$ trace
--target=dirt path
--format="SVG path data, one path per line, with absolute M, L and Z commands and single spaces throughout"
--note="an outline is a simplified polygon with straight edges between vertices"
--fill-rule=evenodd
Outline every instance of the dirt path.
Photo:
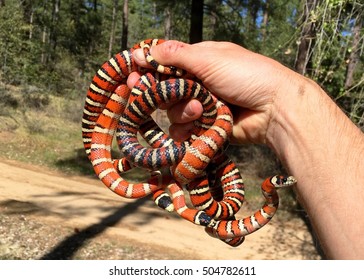
M 302 221 L 298 220 L 283 222 L 283 218 L 277 216 L 265 227 L 259 231 L 247 237 L 245 243 L 238 248 L 231 248 L 220 241 L 209 237 L 202 228 L 189 223 L 179 217 L 164 212 L 156 207 L 150 199 L 134 200 L 127 200 L 119 197 L 107 189 L 97 180 L 80 177 L 67 177 L 63 175 L 36 167 L 9 161 L 2 161 L 0 165 L 0 205 L 4 213 L 12 213 L 6 220 L 28 219 L 49 227 L 66 227 L 74 229 L 74 236 L 86 229 L 98 228 L 98 235 L 111 242 L 111 246 L 119 246 L 117 242 L 135 243 L 136 247 L 146 245 L 152 252 L 159 253 L 150 258 L 157 258 L 164 254 L 173 254 L 182 258 L 201 259 L 307 259 L 318 258 L 312 245 L 312 241 Z M 118 258 L 118 256 L 98 255 L 98 258 Z M 4 236 L 0 238 L 5 238 L 7 225 L 3 223 L 2 227 Z M 58 246 L 64 238 L 60 240 L 52 246 Z M 42 239 L 42 231 L 36 237 Z M 52 251 L 51 247 L 43 250 Z

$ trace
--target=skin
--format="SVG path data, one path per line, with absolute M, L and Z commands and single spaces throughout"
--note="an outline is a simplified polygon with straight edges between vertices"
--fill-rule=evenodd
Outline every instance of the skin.
M 250 143 L 263 143 L 269 146 L 284 164 L 291 175 L 295 176 L 298 182 L 295 189 L 299 200 L 305 208 L 328 259 L 364 259 L 364 193 L 362 185 L 364 181 L 364 134 L 346 116 L 322 89 L 314 82 L 285 67 L 276 61 L 228 42 L 204 42 L 191 45 L 176 41 L 168 41 L 152 48 L 151 54 L 161 65 L 174 65 L 194 74 L 213 93 L 230 104 L 234 117 L 233 142 L 237 144 Z M 187 138 L 193 121 L 202 114 L 201 104 L 195 99 L 187 102 L 175 104 L 168 109 L 168 115 L 172 124 L 170 130 L 171 136 L 178 140 Z M 134 54 L 136 63 L 142 66 L 147 66 L 142 51 L 138 50 Z M 131 88 L 140 74 L 134 72 L 129 78 L 128 84 Z

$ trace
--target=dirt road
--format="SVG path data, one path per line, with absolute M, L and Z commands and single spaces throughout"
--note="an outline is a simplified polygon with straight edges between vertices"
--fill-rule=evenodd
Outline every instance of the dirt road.
M 2 161 L 0 165 L 0 206 L 13 214 L 10 219 L 26 219 L 31 217 L 39 222 L 49 226 L 61 226 L 74 228 L 76 234 L 86 228 L 98 227 L 101 235 L 107 240 L 125 240 L 130 243 L 145 244 L 161 254 L 173 251 L 182 258 L 205 259 L 314 259 L 318 258 L 313 247 L 311 237 L 302 221 L 298 219 L 286 222 L 277 215 L 269 224 L 259 231 L 247 237 L 243 245 L 237 248 L 231 248 L 220 241 L 209 237 L 202 228 L 194 225 L 176 216 L 165 212 L 156 207 L 150 199 L 134 200 L 123 199 L 110 191 L 97 180 L 80 177 L 65 177 L 65 175 L 40 168 L 10 161 Z M 108 258 L 103 255 L 99 258 Z M 36 236 L 42 237 L 42 233 Z

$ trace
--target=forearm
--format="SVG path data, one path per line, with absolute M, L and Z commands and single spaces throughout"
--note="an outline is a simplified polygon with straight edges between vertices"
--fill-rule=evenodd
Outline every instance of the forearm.
M 364 135 L 343 113 L 327 95 L 315 83 L 295 76 L 292 81 L 287 82 L 286 94 L 278 94 L 272 109 L 272 119 L 267 132 L 267 140 L 291 173 L 297 178 L 298 182 L 296 189 L 299 201 L 304 205 L 328 258 L 364 258 L 364 220 L 362 214 L 364 210 L 364 194 L 362 184 L 364 184 Z

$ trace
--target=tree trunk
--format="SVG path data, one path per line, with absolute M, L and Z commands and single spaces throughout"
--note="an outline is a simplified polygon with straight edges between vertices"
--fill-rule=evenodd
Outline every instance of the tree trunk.
M 316 33 L 316 28 L 315 24 L 311 19 L 310 15 L 313 10 L 317 7 L 319 0 L 306 0 L 304 6 L 301 35 L 299 41 L 297 54 L 295 64 L 295 68 L 297 72 L 303 75 L 306 73 L 309 67 L 311 55 L 310 53 Z
M 252 0 L 250 0 L 249 3 L 248 9 L 249 9 L 250 18 L 248 28 L 249 28 L 249 32 L 254 34 L 257 26 L 256 24 L 257 22 L 258 14 L 260 7 L 260 1 Z
M 112 17 L 111 27 L 109 41 L 108 56 L 109 58 L 112 56 L 112 52 L 115 39 L 115 32 L 116 20 L 116 16 L 118 5 L 118 0 L 114 0 L 113 4 Z
M 263 6 L 263 14 L 262 31 L 262 39 L 263 45 L 265 41 L 267 36 L 267 30 L 269 14 L 269 7 L 270 5 L 269 0 L 266 0 L 264 5 Z
M 30 28 L 29 29 L 29 39 L 30 41 L 33 37 L 33 25 L 34 17 L 34 13 L 33 8 L 30 14 L 29 21 Z
M 0 0 L 0 7 L 4 7 L 5 5 L 5 0 Z
M 128 41 L 128 0 L 124 0 L 123 11 L 122 24 L 122 28 L 121 45 L 121 49 L 123 50 L 127 49 Z
M 204 1 L 202 0 L 192 0 L 191 15 L 190 33 L 189 40 L 191 44 L 194 43 L 201 42 L 203 37 L 203 13 Z
M 47 28 L 44 24 L 42 32 L 42 50 L 40 60 L 42 65 L 46 64 L 47 58 L 46 46 L 47 42 Z
M 34 10 L 32 1 L 22 1 L 21 4 L 22 4 L 24 19 L 24 21 L 28 23 L 29 25 L 29 30 L 26 31 L 26 34 L 29 40 L 31 40 L 33 35 L 32 33 L 33 31 L 33 22 Z
M 166 40 L 170 40 L 172 37 L 172 14 L 170 5 L 166 5 L 165 9 L 164 10 L 164 18 L 165 16 L 164 22 L 165 36 L 164 36 Z
M 219 18 L 220 20 L 219 13 L 219 9 L 222 5 L 222 1 L 220 0 L 213 0 L 208 7 L 209 14 L 210 20 L 209 28 L 211 33 L 211 39 L 214 40 L 218 39 L 219 37 L 219 23 L 220 25 Z
M 353 85 L 354 78 L 353 78 L 355 70 L 360 58 L 359 49 L 360 51 L 360 33 L 363 23 L 362 19 L 358 16 L 355 21 L 355 24 L 353 28 L 353 38 L 351 50 L 348 61 L 345 83 L 344 87 L 346 91 L 347 90 Z
M 56 51 L 57 46 L 58 32 L 59 10 L 60 12 L 60 0 L 54 0 L 53 2 L 53 6 L 52 15 L 51 24 L 49 32 L 50 46 L 51 53 L 50 54 L 50 58 L 53 59 L 53 57 Z

